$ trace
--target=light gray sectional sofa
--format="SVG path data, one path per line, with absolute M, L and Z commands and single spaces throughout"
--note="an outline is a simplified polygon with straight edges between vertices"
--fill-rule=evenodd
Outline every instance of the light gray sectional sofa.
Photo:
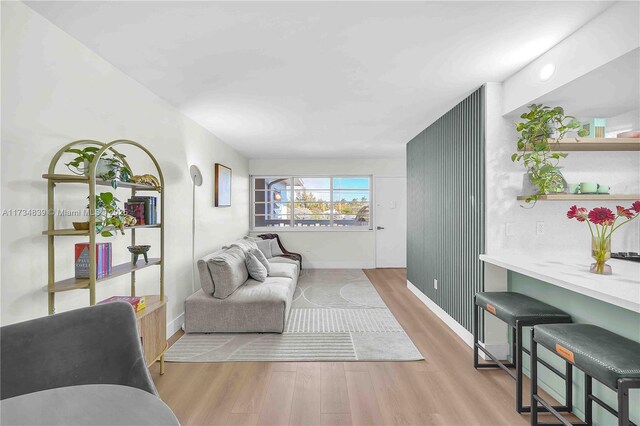
M 234 242 L 223 248 L 198 260 L 197 264 L 202 288 L 185 300 L 185 333 L 235 332 L 269 332 L 282 333 L 288 316 L 300 272 L 298 261 L 275 255 L 264 249 L 264 244 L 248 237 Z M 258 243 L 269 263 L 271 271 L 264 282 L 256 281 L 249 276 L 245 262 L 246 251 L 258 248 Z

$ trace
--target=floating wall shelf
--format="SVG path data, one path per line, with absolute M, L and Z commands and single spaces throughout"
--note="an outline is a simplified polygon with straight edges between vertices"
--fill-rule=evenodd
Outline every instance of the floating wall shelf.
M 55 183 L 81 183 L 90 184 L 89 176 L 80 175 L 58 174 L 42 174 L 43 178 Z M 118 188 L 128 188 L 140 191 L 161 191 L 161 188 L 149 185 L 139 184 L 128 182 L 124 182 L 118 181 Z M 99 186 L 111 186 L 111 181 L 107 181 L 96 179 L 95 184 Z
M 640 200 L 640 194 L 550 194 L 546 195 L 540 195 L 537 201 L 612 201 L 619 200 L 617 201 L 631 200 L 633 201 Z M 518 196 L 517 200 L 526 200 L 529 196 Z
M 55 229 L 50 231 L 43 231 L 42 234 L 44 235 L 67 236 L 89 236 L 89 230 L 63 229 Z M 151 225 L 138 225 L 125 227 L 124 231 L 135 229 L 156 228 L 160 228 L 162 224 L 155 224 Z M 112 227 L 111 227 L 109 227 L 104 230 L 120 232 Z
M 636 151 L 640 151 L 640 138 L 569 138 L 556 143 L 550 140 L 550 146 L 553 151 Z
M 144 259 L 140 258 L 135 265 L 131 262 L 124 263 L 119 265 L 114 265 L 112 268 L 112 273 L 102 278 L 97 278 L 94 282 L 101 282 L 137 271 L 151 266 L 160 265 L 162 260 L 159 258 L 149 258 L 149 262 L 145 263 Z M 60 292 L 79 289 L 90 289 L 90 278 L 69 278 L 60 281 L 54 282 L 53 287 L 50 291 L 47 286 L 46 290 L 53 292 Z

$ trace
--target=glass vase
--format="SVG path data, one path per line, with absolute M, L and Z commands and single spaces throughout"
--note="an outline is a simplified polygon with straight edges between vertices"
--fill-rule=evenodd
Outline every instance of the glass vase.
M 610 275 L 612 272 L 611 266 L 606 264 L 607 260 L 609 260 L 611 256 L 611 238 L 609 237 L 604 238 L 598 237 L 592 237 L 592 256 L 595 260 L 595 263 L 591 264 L 590 272 L 597 274 Z

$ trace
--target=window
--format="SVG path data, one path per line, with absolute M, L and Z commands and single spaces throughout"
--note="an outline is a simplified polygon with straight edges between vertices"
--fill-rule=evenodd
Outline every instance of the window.
M 253 176 L 252 181 L 252 206 L 253 228 L 264 228 L 285 227 L 302 229 L 315 228 L 322 229 L 327 228 L 356 227 L 360 229 L 369 229 L 371 221 L 370 207 L 371 193 L 371 177 L 351 176 L 311 177 L 287 176 L 275 177 Z

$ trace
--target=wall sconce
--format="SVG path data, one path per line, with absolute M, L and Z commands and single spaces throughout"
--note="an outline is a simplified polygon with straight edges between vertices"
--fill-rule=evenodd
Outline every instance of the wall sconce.
M 281 201 L 282 199 L 282 197 L 280 193 L 279 192 L 275 192 L 274 196 L 274 200 L 277 201 Z

